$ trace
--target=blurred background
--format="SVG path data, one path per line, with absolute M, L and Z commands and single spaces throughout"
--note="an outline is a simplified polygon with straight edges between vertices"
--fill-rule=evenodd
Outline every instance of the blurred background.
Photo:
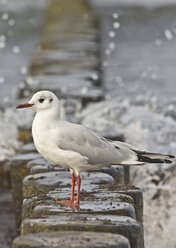
M 79 118 L 83 124 L 92 128 L 99 132 L 112 131 L 122 138 L 127 142 L 140 148 L 163 153 L 176 154 L 176 58 L 175 54 L 176 48 L 176 0 L 143 0 L 90 0 L 89 2 L 98 16 L 100 32 L 99 48 L 101 61 L 100 66 L 101 79 L 106 93 L 105 100 L 95 104 L 88 104 L 84 110 L 79 114 Z M 40 49 L 39 44 L 45 20 L 45 11 L 50 0 L 33 0 L 29 1 L 17 0 L 0 0 L 0 160 L 2 164 L 15 155 L 22 144 L 18 140 L 18 128 L 22 123 L 29 124 L 31 120 L 28 116 L 22 116 L 16 112 L 15 107 L 19 101 L 19 90 L 24 88 L 24 82 L 32 80 L 28 72 L 32 55 Z M 151 165 L 140 168 L 139 167 L 131 169 L 131 183 L 142 188 L 144 193 L 144 214 L 145 248 L 151 248 L 176 247 L 176 239 L 174 235 L 176 216 L 176 197 L 175 166 L 164 166 Z M 3 248 L 10 247 L 11 239 L 16 235 L 13 217 L 11 192 L 3 187 L 0 191 L 0 242 Z M 26 98 L 28 94 L 26 89 Z

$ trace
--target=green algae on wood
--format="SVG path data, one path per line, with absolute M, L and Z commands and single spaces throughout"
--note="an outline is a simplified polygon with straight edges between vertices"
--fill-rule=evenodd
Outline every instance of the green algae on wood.
M 60 248 L 76 248 L 74 247 L 81 248 L 130 248 L 129 240 L 121 235 L 108 233 L 99 233 L 76 231 L 78 232 L 70 231 L 66 231 L 68 232 L 63 232 L 57 233 L 59 232 L 41 233 L 24 235 L 15 239 L 13 243 L 12 248 L 29 248 L 33 247 L 38 248 L 45 248 L 43 247 L 50 248 L 48 247 L 53 248 L 55 247 Z
M 15 157 L 9 162 L 10 170 L 10 174 L 12 189 L 13 198 L 14 202 L 14 207 L 16 222 L 18 228 L 18 230 L 21 222 L 22 206 L 23 195 L 22 190 L 22 182 L 24 178 L 24 177 L 28 175 L 29 171 L 26 165 L 30 160 L 35 159 L 41 157 L 39 154 L 33 153 L 26 153 L 28 154 L 19 155 Z
M 142 234 L 142 229 L 141 224 L 132 218 L 124 216 L 108 215 L 102 215 L 98 214 L 98 215 L 74 213 L 67 213 L 55 216 L 51 216 L 44 218 L 27 219 L 22 222 L 22 234 L 34 233 L 43 232 L 51 232 L 55 231 L 59 232 L 66 231 L 81 231 L 98 232 L 96 233 L 102 232 L 106 232 L 115 233 L 123 235 L 129 239 L 132 248 L 141 248 L 143 243 Z

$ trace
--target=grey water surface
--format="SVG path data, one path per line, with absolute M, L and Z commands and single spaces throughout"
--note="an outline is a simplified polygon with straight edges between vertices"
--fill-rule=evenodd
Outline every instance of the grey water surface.
M 43 9 L 46 7 L 47 1 L 43 0 L 34 1 L 12 0 L 1 0 L 0 3 L 0 109 L 4 110 L 11 106 L 15 109 L 16 101 L 18 93 L 18 90 L 23 81 L 27 76 L 28 67 L 30 62 L 30 57 L 35 50 L 37 42 L 39 41 L 41 33 L 43 21 Z M 13 202 L 10 189 L 2 189 L 0 191 L 0 248 L 9 248 L 14 237 L 17 236 L 13 211 Z M 1 114 L 0 121 L 0 127 L 1 137 L 3 137 L 3 127 L 6 123 L 2 116 L 2 112 Z
M 16 0 L 1 0 L 0 3 L 0 100 L 0 106 L 4 108 L 14 103 L 17 97 L 18 91 L 18 87 L 21 85 L 27 74 L 28 68 L 30 61 L 30 57 L 35 50 L 41 34 L 43 22 L 43 11 L 46 7 L 47 3 L 47 0 L 30 1 Z

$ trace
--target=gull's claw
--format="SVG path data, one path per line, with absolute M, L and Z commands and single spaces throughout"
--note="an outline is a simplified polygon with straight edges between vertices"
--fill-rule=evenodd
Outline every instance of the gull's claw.
M 58 201 L 54 202 L 57 204 L 62 204 L 60 205 L 64 204 L 68 204 L 66 203 L 70 204 L 74 202 L 74 198 L 73 201 L 71 198 L 70 200 Z
M 79 207 L 79 202 L 72 202 L 68 203 L 62 204 L 63 207 Z

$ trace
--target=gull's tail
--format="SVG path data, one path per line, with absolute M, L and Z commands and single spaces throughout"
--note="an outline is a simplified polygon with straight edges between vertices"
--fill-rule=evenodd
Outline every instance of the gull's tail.
M 134 150 L 134 151 L 137 155 L 138 161 L 146 163 L 172 163 L 174 158 L 176 157 L 172 155 L 166 155 L 157 153 L 153 153 L 140 151 Z
M 170 164 L 174 162 L 176 162 L 176 157 L 172 155 L 168 155 L 157 153 L 148 152 L 141 150 L 139 150 L 135 147 L 127 143 L 122 142 L 118 141 L 111 141 L 111 145 L 112 143 L 117 149 L 121 150 L 123 154 L 125 154 L 129 155 L 127 159 L 126 161 L 125 159 L 119 164 L 126 165 L 142 165 L 146 163 L 165 163 Z M 131 155 L 131 150 L 133 153 L 131 157 L 130 154 Z

